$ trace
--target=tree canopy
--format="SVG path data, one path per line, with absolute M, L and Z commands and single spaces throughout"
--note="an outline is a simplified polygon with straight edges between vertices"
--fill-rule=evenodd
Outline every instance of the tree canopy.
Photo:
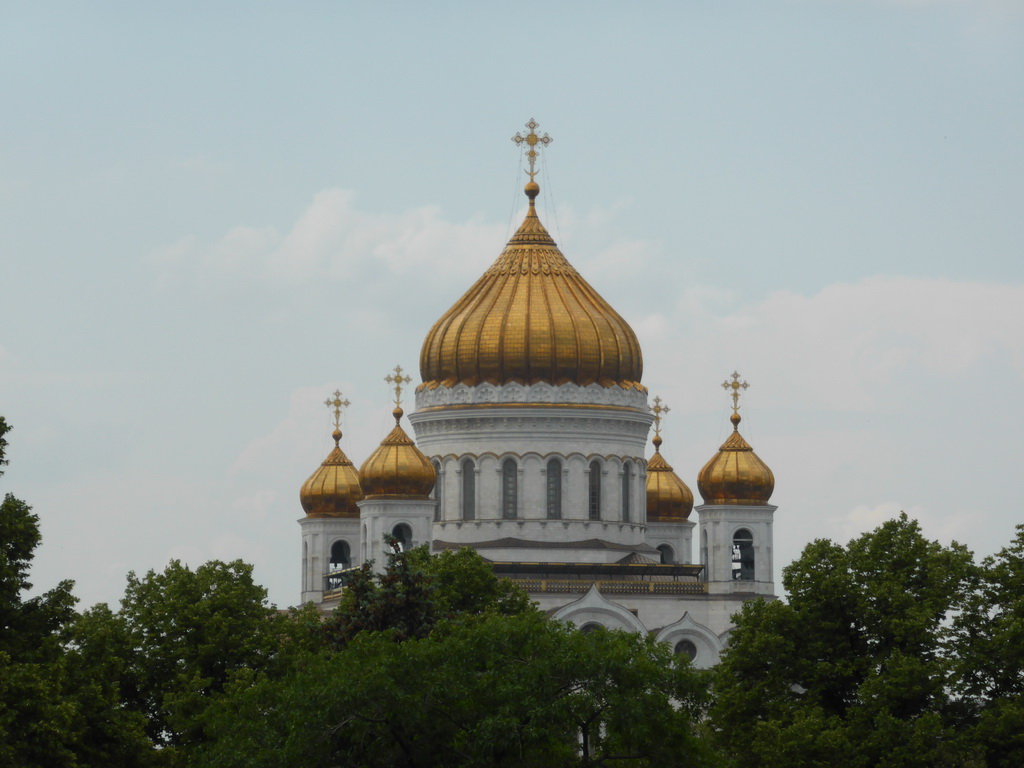
M 715 677 L 716 698 L 711 718 L 720 748 L 735 757 L 745 755 L 762 766 L 907 766 L 972 764 L 975 750 L 959 716 L 958 694 L 949 687 L 958 651 L 950 626 L 953 618 L 966 610 L 980 575 L 968 550 L 956 544 L 947 547 L 924 538 L 917 523 L 904 514 L 842 547 L 824 539 L 810 543 L 799 559 L 783 570 L 788 602 L 747 602 L 736 618 L 736 626 Z
M 489 564 L 470 548 L 432 556 L 425 548 L 393 553 L 380 576 L 368 565 L 350 573 L 338 610 L 326 619 L 311 605 L 283 613 L 272 608 L 247 563 L 213 561 L 193 569 L 176 560 L 141 577 L 131 573 L 117 611 L 101 604 L 77 614 L 70 580 L 29 598 L 31 561 L 40 541 L 38 518 L 27 504 L 8 492 L 0 505 L 0 764 L 22 767 L 337 766 L 431 768 L 626 766 L 838 766 L 842 768 L 945 766 L 1008 768 L 1024 765 L 1024 525 L 1006 548 L 976 564 L 966 548 L 930 541 L 905 514 L 844 545 L 816 540 L 782 573 L 788 599 L 744 603 L 720 665 L 706 674 L 649 637 L 601 630 L 586 634 L 547 619 L 513 583 L 496 578 Z M 0 417 L 0 477 L 5 463 L 9 425 Z
M 452 766 L 583 766 L 610 763 L 638 766 L 701 766 L 712 760 L 695 731 L 707 699 L 707 681 L 666 646 L 633 634 L 601 631 L 585 634 L 547 619 L 507 582 L 500 582 L 475 552 L 466 550 L 430 559 L 424 552 L 395 553 L 379 580 L 364 570 L 355 574 L 329 635 L 332 648 L 308 656 L 288 674 L 243 677 L 214 707 L 207 722 L 210 739 L 197 758 L 197 764 L 213 766 Z

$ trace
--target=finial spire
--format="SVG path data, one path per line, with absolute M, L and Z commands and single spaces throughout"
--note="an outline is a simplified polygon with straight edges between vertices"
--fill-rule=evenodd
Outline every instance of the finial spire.
M 408 375 L 403 375 L 404 371 L 400 365 L 396 365 L 392 373 L 385 377 L 385 381 L 393 386 L 395 395 L 394 398 L 395 408 L 393 412 L 397 423 L 404 413 L 401 407 L 401 396 L 404 384 L 409 384 L 412 380 Z
M 340 390 L 336 389 L 331 398 L 326 399 L 324 404 L 333 411 L 334 423 L 335 429 L 333 435 L 336 444 L 338 444 L 342 435 L 340 428 L 341 413 L 342 409 L 350 405 L 349 400 L 345 399 Z
M 664 404 L 659 395 L 654 398 L 653 404 L 649 409 L 654 415 L 654 421 L 655 435 L 653 441 L 655 446 L 656 452 L 660 452 L 660 446 L 662 442 L 660 434 L 662 417 L 671 410 L 668 406 Z
M 739 405 L 738 406 L 741 391 L 746 389 L 750 386 L 745 380 L 740 383 L 740 375 L 735 370 L 730 377 L 733 381 L 725 380 L 721 386 L 727 390 L 731 390 L 730 395 L 733 401 L 733 413 L 730 419 L 734 425 L 734 429 L 738 429 L 738 424 L 741 418 L 738 413 Z
M 529 129 L 529 133 L 524 136 L 522 133 L 517 132 L 512 138 L 513 142 L 521 147 L 525 143 L 529 149 L 525 152 L 529 165 L 530 184 L 535 184 L 534 178 L 537 171 L 535 165 L 539 154 L 537 150 L 537 145 L 546 146 L 554 140 L 546 133 L 539 137 L 535 131 L 539 124 L 532 118 L 524 125 Z

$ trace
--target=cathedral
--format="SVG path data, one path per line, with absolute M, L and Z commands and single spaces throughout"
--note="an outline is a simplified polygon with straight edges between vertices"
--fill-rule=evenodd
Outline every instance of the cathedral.
M 668 409 L 659 399 L 647 400 L 640 343 L 629 325 L 567 261 L 535 212 L 537 151 L 552 141 L 531 119 L 528 134 L 515 135 L 529 162 L 526 217 L 496 260 L 425 334 L 414 410 L 407 416 L 416 440 L 403 428 L 402 390 L 413 381 L 398 366 L 388 380 L 395 388 L 395 426 L 358 470 L 339 447 L 341 408 L 348 404 L 337 391 L 328 402 L 335 414 L 334 449 L 301 488 L 302 599 L 328 610 L 337 604 L 345 570 L 371 560 L 379 567 L 386 561 L 385 536 L 391 534 L 404 548 L 427 544 L 433 552 L 472 546 L 500 576 L 515 581 L 549 615 L 586 631 L 599 626 L 651 634 L 704 668 L 716 663 L 729 635 L 731 617 L 746 599 L 773 597 L 773 473 L 740 434 L 739 397 L 746 385 L 735 372 L 723 385 L 732 399 L 732 433 L 697 475 L 697 487 L 704 503 L 694 507 L 694 494 L 661 455 L 661 419 Z M 648 439 L 653 427 L 653 454 L 648 457 Z

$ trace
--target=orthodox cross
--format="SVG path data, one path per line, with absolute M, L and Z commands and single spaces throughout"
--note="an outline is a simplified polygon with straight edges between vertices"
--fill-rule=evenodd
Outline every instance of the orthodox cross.
M 530 181 L 533 182 L 536 171 L 535 164 L 538 156 L 537 145 L 548 146 L 553 140 L 546 132 L 541 136 L 536 135 L 535 129 L 540 125 L 532 118 L 524 125 L 529 129 L 529 133 L 525 136 L 518 132 L 512 138 L 513 142 L 520 146 L 525 143 L 529 148 L 526 153 L 529 164 L 529 171 Z
M 333 398 L 329 398 L 325 401 L 325 405 L 334 412 L 334 425 L 336 429 L 340 429 L 340 420 L 342 408 L 349 406 L 350 402 L 347 399 L 343 399 L 342 393 L 336 389 L 333 394 Z
M 403 370 L 400 365 L 396 365 L 393 373 L 385 377 L 385 381 L 393 386 L 395 394 L 394 402 L 397 408 L 401 408 L 401 396 L 403 384 L 409 384 L 412 380 L 408 375 L 403 376 Z
M 654 398 L 654 404 L 649 409 L 654 415 L 654 420 L 655 436 L 660 437 L 660 428 L 663 415 L 668 413 L 670 409 L 666 404 L 665 406 L 659 395 Z
M 740 375 L 735 370 L 731 377 L 732 381 L 727 380 L 723 382 L 721 386 L 727 390 L 732 390 L 731 395 L 733 402 L 733 408 L 734 414 L 738 412 L 738 403 L 741 389 L 745 389 L 750 386 L 746 381 L 740 382 Z

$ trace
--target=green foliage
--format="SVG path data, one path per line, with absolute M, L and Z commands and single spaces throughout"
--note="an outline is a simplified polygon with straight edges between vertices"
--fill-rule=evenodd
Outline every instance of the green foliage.
M 963 649 L 957 671 L 973 709 L 972 713 L 977 719 L 977 739 L 984 751 L 987 765 L 1000 768 L 1009 768 L 1024 765 L 1024 525 L 1020 525 L 1012 542 L 995 555 L 984 559 L 982 581 L 968 609 L 958 616 L 955 628 Z
M 252 567 L 238 560 L 227 564 L 213 560 L 193 570 L 175 560 L 161 573 L 151 571 L 141 579 L 131 572 L 120 610 L 110 628 L 110 642 L 123 648 L 125 664 L 122 675 L 126 705 L 145 716 L 147 733 L 153 741 L 166 747 L 189 745 L 202 739 L 201 716 L 213 695 L 222 691 L 233 673 L 249 668 L 263 669 L 275 662 L 284 632 L 281 619 L 267 603 L 265 590 L 252 581 Z
M 196 764 L 211 766 L 449 766 L 585 766 L 610 761 L 631 766 L 687 766 L 707 764 L 708 756 L 694 736 L 694 723 L 704 704 L 706 685 L 687 663 L 679 663 L 668 648 L 636 635 L 605 631 L 583 634 L 531 612 L 510 616 L 489 613 L 466 622 L 440 622 L 429 636 L 395 643 L 394 632 L 363 632 L 341 651 L 311 657 L 290 676 L 237 687 L 217 705 L 210 719 L 212 739 Z
M 339 607 L 325 625 L 325 632 L 331 643 L 337 647 L 346 645 L 362 632 L 381 632 L 388 629 L 398 641 L 426 637 L 440 620 L 456 620 L 460 617 L 488 613 L 510 615 L 534 610 L 528 596 L 511 582 L 497 578 L 490 567 L 475 550 L 467 548 L 432 556 L 424 545 L 404 553 L 394 546 L 383 575 L 374 575 L 371 563 L 365 564 L 348 577 Z
M 34 551 L 40 542 L 38 519 L 27 504 L 8 493 L 0 506 L 0 765 L 37 766 L 76 765 L 74 756 L 76 707 L 64 697 L 62 632 L 73 617 L 75 600 L 71 593 L 71 582 L 62 582 L 55 588 L 38 597 L 25 600 L 23 593 L 31 587 L 27 577 Z M 0 417 L 0 466 L 6 465 L 6 435 L 11 427 Z
M 720 745 L 737 759 L 743 755 L 762 766 L 901 766 L 973 764 L 973 749 L 957 722 L 955 697 L 948 686 L 956 652 L 949 628 L 951 617 L 965 610 L 979 574 L 968 551 L 959 545 L 948 547 L 924 539 L 916 522 L 903 515 L 841 548 L 830 541 L 813 541 L 798 560 L 784 570 L 784 582 L 790 596 L 788 603 L 749 602 L 736 617 L 736 626 L 715 677 L 716 701 L 710 718 Z
M 127 636 L 120 618 L 104 604 L 99 604 L 80 615 L 68 631 L 69 648 L 64 660 L 67 696 L 75 701 L 78 712 L 77 727 L 81 735 L 76 746 L 77 759 L 81 765 L 155 766 L 164 765 L 168 756 L 160 753 L 146 734 L 146 719 L 143 713 L 125 705 L 123 685 L 130 655 Z

